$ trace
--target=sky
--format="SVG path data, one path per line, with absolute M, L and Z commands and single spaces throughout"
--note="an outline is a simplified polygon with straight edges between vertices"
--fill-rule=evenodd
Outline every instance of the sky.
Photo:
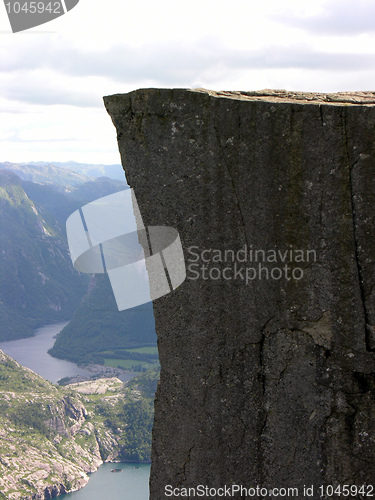
M 266 0 L 262 2 L 253 0 L 190 0 L 184 3 L 173 0 L 140 0 L 133 2 L 122 0 L 80 0 L 78 5 L 64 15 L 48 23 L 20 33 L 12 33 L 5 7 L 0 5 L 0 162 L 55 161 L 70 161 L 111 164 L 120 162 L 115 129 L 103 105 L 102 96 L 151 87 L 205 88 L 215 90 L 246 90 L 277 89 L 323 92 L 374 90 L 375 66 L 375 2 L 371 0 Z

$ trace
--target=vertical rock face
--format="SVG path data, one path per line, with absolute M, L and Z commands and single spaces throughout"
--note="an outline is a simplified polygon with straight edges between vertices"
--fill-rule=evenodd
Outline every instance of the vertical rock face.
M 177 290 L 153 303 L 162 371 L 155 403 L 151 481 L 151 500 L 162 500 L 165 484 L 181 487 L 232 485 L 301 488 L 305 485 L 375 483 L 375 93 L 307 94 L 280 91 L 250 92 L 224 92 L 148 89 L 105 98 L 105 104 L 117 130 L 119 149 L 129 185 L 134 188 L 145 224 L 174 226 L 180 233 L 186 259 L 187 279 Z

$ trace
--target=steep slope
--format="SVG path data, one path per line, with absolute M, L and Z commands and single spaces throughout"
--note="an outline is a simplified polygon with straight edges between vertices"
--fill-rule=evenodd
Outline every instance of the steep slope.
M 126 359 L 126 350 L 142 347 L 156 346 L 156 340 L 155 327 L 152 302 L 135 308 L 122 311 L 118 311 L 113 293 L 107 275 L 96 275 L 92 279 L 89 292 L 76 311 L 71 321 L 59 334 L 53 347 L 49 352 L 53 356 L 76 362 L 86 363 L 91 362 L 103 363 L 105 359 Z M 146 354 L 138 357 L 135 361 L 156 361 L 157 355 L 151 356 Z
M 0 351 L 0 429 L 1 437 L 0 470 L 0 492 L 1 498 L 11 499 L 28 498 L 37 493 L 41 494 L 38 498 L 50 498 L 57 494 L 81 487 L 88 482 L 87 473 L 94 471 L 102 461 L 92 425 L 87 420 L 87 411 L 82 402 L 80 397 L 68 389 L 63 390 L 49 383 L 28 369 L 24 368 Z
M 32 335 L 32 330 L 44 324 L 50 322 L 70 319 L 87 289 L 88 277 L 80 274 L 73 269 L 68 251 L 65 235 L 57 220 L 46 210 L 40 204 L 36 205 L 27 195 L 19 178 L 11 172 L 0 170 L 0 229 L 1 233 L 0 248 L 0 312 L 1 316 L 0 339 L 7 340 Z
M 60 227 L 65 231 L 65 226 L 67 218 L 76 210 L 85 204 L 96 199 L 128 188 L 127 184 L 123 181 L 114 180 L 104 177 L 87 182 L 63 192 L 59 191 L 54 183 L 49 185 L 26 181 L 21 181 L 21 184 L 29 198 L 36 204 L 41 206 L 54 216 L 59 223 Z M 52 176 L 51 182 L 54 180 Z
M 134 189 L 145 225 L 168 225 L 178 229 L 186 257 L 187 279 L 178 289 L 153 303 L 162 371 L 155 404 L 151 481 L 151 500 L 163 499 L 165 485 L 183 487 L 239 485 L 267 487 L 265 498 L 273 498 L 270 488 L 296 487 L 302 499 L 304 485 L 315 485 L 314 499 L 328 496 L 318 486 L 375 484 L 375 92 L 320 94 L 279 91 L 237 92 L 173 89 L 145 89 L 130 93 L 105 97 L 105 104 L 116 127 L 120 153 L 129 185 Z M 180 498 L 181 489 L 169 498 Z M 235 498 L 246 497 L 237 491 Z
M 39 183 L 22 180 L 12 172 L 0 169 L 0 227 L 2 235 L 0 246 L 0 312 L 2 320 L 0 324 L 0 340 L 6 340 L 31 335 L 33 329 L 49 322 L 70 319 L 86 292 L 90 277 L 76 272 L 72 266 L 66 241 L 65 224 L 69 215 L 84 204 L 99 198 L 127 188 L 127 183 L 106 178 L 99 178 L 64 191 L 54 184 L 54 174 L 48 184 Z

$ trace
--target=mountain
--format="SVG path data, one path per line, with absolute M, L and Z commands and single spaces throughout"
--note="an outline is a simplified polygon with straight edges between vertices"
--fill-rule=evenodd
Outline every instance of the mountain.
M 129 187 L 124 182 L 103 177 L 64 190 L 60 189 L 61 185 L 39 183 L 23 180 L 10 171 L 0 168 L 0 226 L 2 237 L 0 243 L 0 341 L 30 336 L 37 327 L 52 322 L 73 319 L 69 325 L 62 331 L 50 353 L 54 356 L 78 362 L 93 362 L 139 370 L 147 369 L 158 361 L 152 303 L 119 313 L 107 275 L 90 276 L 76 272 L 72 265 L 66 240 L 65 223 L 69 215 L 86 203 Z
M 151 433 L 153 414 L 153 399 L 159 374 L 154 371 L 133 379 L 126 385 L 116 378 L 100 379 L 62 387 L 51 384 L 30 370 L 21 366 L 0 350 L 0 499 L 15 500 L 49 499 L 84 486 L 88 481 L 88 473 L 95 471 L 103 461 L 150 461 Z
M 0 312 L 1 316 L 0 333 L 0 340 L 8 340 L 32 335 L 34 329 L 46 323 L 70 319 L 87 289 L 88 277 L 80 274 L 72 267 L 64 231 L 55 217 L 39 203 L 34 203 L 27 194 L 19 177 L 13 173 L 5 170 L 0 170 L 0 229 L 1 233 L 0 248 Z
M 98 178 L 65 191 L 59 190 L 61 186 L 50 182 L 46 184 L 22 180 L 12 171 L 0 169 L 0 228 L 1 232 L 0 251 L 0 340 L 8 340 L 32 335 L 34 329 L 46 323 L 70 319 L 87 291 L 89 276 L 75 271 L 72 265 L 66 240 L 65 223 L 69 215 L 83 205 L 98 198 L 127 188 L 126 183 L 108 178 Z M 18 173 L 27 172 L 20 167 Z
M 29 198 L 46 209 L 58 220 L 61 227 L 65 230 L 66 219 L 76 210 L 85 204 L 97 199 L 128 188 L 127 184 L 123 181 L 114 180 L 106 177 L 100 177 L 89 181 L 72 188 L 67 192 L 60 192 L 55 184 L 46 185 L 33 182 L 22 181 L 21 184 Z
M 122 361 L 132 359 L 134 364 L 151 363 L 157 362 L 156 340 L 153 306 L 151 302 L 128 310 L 118 311 L 108 276 L 103 274 L 93 276 L 90 285 L 90 290 L 77 309 L 70 323 L 61 331 L 49 353 L 54 356 L 79 363 L 106 363 L 115 366 L 119 365 L 127 368 L 132 367 Z M 153 349 L 144 349 L 148 347 Z
M 93 179 L 89 176 L 78 173 L 69 169 L 57 167 L 55 164 L 49 163 L 42 165 L 38 165 L 30 163 L 25 164 L 19 163 L 2 162 L 0 165 L 0 170 L 6 170 L 11 171 L 23 180 L 40 183 L 48 184 L 52 184 L 61 188 L 68 189 L 80 185 Z
M 124 180 L 117 180 L 109 178 L 104 176 L 84 183 L 77 187 L 72 190 L 70 194 L 69 199 L 79 201 L 81 206 L 85 203 L 89 202 L 116 192 L 121 191 L 128 188 L 128 186 Z
M 68 191 L 85 183 L 101 177 L 106 177 L 109 179 L 126 183 L 125 176 L 122 166 L 117 164 L 110 165 L 78 163 L 71 161 L 69 162 L 32 162 L 22 163 L 0 162 L 0 170 L 8 170 L 13 172 L 23 180 L 43 184 L 52 185 L 56 188 L 60 188 L 61 190 Z
M 105 165 L 101 164 L 80 163 L 72 161 L 66 162 L 51 162 L 51 164 L 57 167 L 65 169 L 69 169 L 82 175 L 93 177 L 108 177 L 116 180 L 125 181 L 125 176 L 123 168 L 120 164 Z M 46 162 L 28 162 L 28 165 L 39 166 L 44 167 L 50 164 Z

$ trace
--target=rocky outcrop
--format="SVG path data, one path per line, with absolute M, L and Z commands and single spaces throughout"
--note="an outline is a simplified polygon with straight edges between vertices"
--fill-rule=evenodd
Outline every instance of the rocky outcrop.
M 120 440 L 121 432 L 115 432 L 103 422 L 102 416 L 96 416 L 96 405 L 109 405 L 114 415 L 123 409 L 123 383 L 117 379 L 103 379 L 95 381 L 95 388 L 102 397 L 90 399 L 91 394 L 87 387 L 88 383 L 83 384 L 84 396 L 80 394 L 81 384 L 60 388 L 48 382 L 30 370 L 21 366 L 0 350 L 0 497 L 9 500 L 44 500 L 85 486 L 89 479 L 88 474 L 95 471 L 103 461 L 117 458 L 121 448 Z
M 166 484 L 182 487 L 238 485 L 273 487 L 297 487 L 302 498 L 303 485 L 315 485 L 314 498 L 319 498 L 318 486 L 329 484 L 362 484 L 375 482 L 375 335 L 375 93 L 306 94 L 281 91 L 247 92 L 224 92 L 148 89 L 105 98 L 105 104 L 117 130 L 118 144 L 129 185 L 134 189 L 145 225 L 167 225 L 178 229 L 185 253 L 187 279 L 176 291 L 155 301 L 154 310 L 162 371 L 155 404 L 151 482 L 151 500 L 162 500 Z

